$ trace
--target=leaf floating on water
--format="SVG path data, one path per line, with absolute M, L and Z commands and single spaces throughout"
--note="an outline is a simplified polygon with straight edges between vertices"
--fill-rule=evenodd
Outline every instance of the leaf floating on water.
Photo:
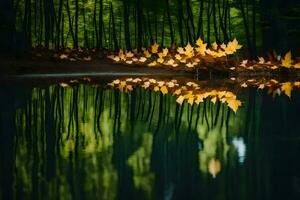
M 236 113 L 239 107 L 242 105 L 241 101 L 234 99 L 228 99 L 227 102 L 229 107 Z
M 221 170 L 221 162 L 219 160 L 215 159 L 211 159 L 209 162 L 208 167 L 210 174 L 214 177 L 212 178 L 216 178 L 217 174 L 219 174 Z
M 281 89 L 290 99 L 291 97 L 291 92 L 293 88 L 292 84 L 290 83 L 292 82 L 288 82 L 284 83 L 281 87 Z
M 168 93 L 168 90 L 166 86 L 162 86 L 160 90 L 162 93 L 164 95 Z
M 284 57 L 284 59 L 282 59 L 281 63 L 283 67 L 290 68 L 292 65 L 292 55 L 290 50 Z
M 183 97 L 185 96 L 180 95 L 176 100 L 177 103 L 181 105 L 182 105 L 183 102 L 185 98 Z
M 66 83 L 60 83 L 59 85 L 64 88 L 71 87 Z

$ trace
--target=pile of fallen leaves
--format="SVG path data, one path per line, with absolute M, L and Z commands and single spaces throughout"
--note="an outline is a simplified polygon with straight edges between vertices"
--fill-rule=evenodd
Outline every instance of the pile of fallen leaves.
M 274 52 L 274 55 L 271 55 L 267 60 L 263 57 L 258 57 L 258 60 L 244 60 L 240 63 L 239 68 L 240 66 L 240 70 L 250 70 L 254 71 L 263 70 L 267 70 L 274 71 L 282 69 L 300 69 L 300 60 L 293 60 L 292 57 L 292 53 L 293 52 L 289 51 L 282 57 Z
M 233 54 L 242 47 L 235 38 L 227 44 L 223 44 L 219 45 L 215 42 L 208 47 L 208 44 L 204 42 L 200 37 L 196 42 L 196 47 L 193 47 L 189 42 L 185 47 L 181 47 L 162 48 L 155 42 L 150 48 L 142 48 L 142 52 L 140 52 L 136 49 L 132 51 L 127 51 L 122 49 L 121 48 L 117 54 L 110 55 L 107 57 L 118 63 L 130 64 L 142 64 L 150 66 L 148 67 L 165 66 L 169 66 L 175 68 L 181 66 L 194 69 L 198 67 L 204 63 L 211 62 L 215 62 L 219 60 L 225 60 L 226 62 L 226 57 Z
M 291 82 L 292 81 L 284 82 L 280 82 L 274 79 L 268 80 L 262 80 L 248 79 L 250 80 L 243 81 L 240 85 L 242 88 L 253 87 L 257 88 L 259 90 L 267 90 L 267 92 L 268 94 L 273 96 L 274 97 L 279 96 L 282 94 L 284 94 L 290 98 L 291 98 L 293 89 L 300 89 L 300 83 L 299 81 Z
M 195 104 L 198 105 L 205 101 L 203 100 L 209 98 L 211 102 L 215 104 L 218 100 L 219 102 L 224 103 L 235 112 L 236 112 L 243 102 L 239 101 L 236 96 L 233 92 L 225 90 L 218 90 L 206 87 L 202 87 L 198 84 L 192 81 L 180 83 L 179 81 L 175 80 L 163 81 L 165 80 L 158 80 L 151 78 L 128 78 L 123 80 L 119 79 L 114 80 L 110 83 L 108 85 L 123 92 L 129 92 L 133 91 L 135 87 L 140 86 L 145 89 L 149 89 L 157 92 L 161 92 L 163 95 L 170 94 L 176 97 L 176 102 L 181 105 L 182 105 L 184 101 L 191 105 Z

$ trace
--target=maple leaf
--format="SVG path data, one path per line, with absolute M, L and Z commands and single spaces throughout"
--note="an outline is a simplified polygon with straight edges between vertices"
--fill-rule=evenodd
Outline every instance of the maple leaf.
M 227 99 L 228 107 L 229 107 L 236 113 L 238 109 L 242 104 L 241 101 L 231 98 L 229 99 Z
M 217 50 L 218 48 L 218 46 L 216 42 L 213 42 L 215 43 L 211 43 L 213 44 L 211 45 L 213 50 Z
M 194 64 L 189 62 L 188 64 L 187 62 L 186 66 L 189 68 L 193 68 L 194 66 Z
M 155 86 L 154 88 L 154 92 L 155 90 L 156 92 L 160 90 L 161 89 L 157 86 Z
M 135 55 L 130 51 L 126 53 L 126 57 L 129 58 L 131 58 Z
M 185 48 L 185 55 L 189 58 L 193 57 L 194 55 L 194 49 L 190 44 L 189 42 Z
M 115 56 L 113 59 L 114 61 L 119 62 L 120 61 L 120 57 L 119 56 Z
M 191 94 L 188 98 L 188 104 L 193 105 L 194 101 L 194 96 L 192 95 Z
M 166 86 L 162 86 L 160 90 L 162 93 L 164 95 L 168 93 L 168 90 Z
M 180 54 L 176 54 L 175 57 L 177 60 L 181 60 L 182 58 Z
M 148 64 L 149 67 L 153 67 L 157 65 L 157 62 L 155 61 L 152 62 Z
M 158 51 L 159 45 L 155 42 L 151 47 L 151 52 L 153 53 L 157 53 Z
M 200 38 L 199 37 L 196 41 L 196 45 L 200 47 L 203 45 L 204 45 L 204 43 L 202 39 Z
M 164 48 L 163 51 L 163 56 L 166 57 L 169 51 L 168 48 Z
M 177 50 L 178 53 L 181 54 L 185 54 L 185 52 L 183 48 L 181 47 L 180 46 Z
M 180 95 L 182 91 L 182 89 L 179 89 L 175 90 L 176 91 L 172 94 L 175 95 Z
M 151 56 L 151 55 L 147 49 L 146 48 L 143 52 L 146 58 L 150 58 Z
M 181 105 L 182 105 L 183 102 L 185 98 L 183 97 L 185 96 L 180 95 L 176 100 L 177 103 Z
M 67 59 L 68 57 L 69 56 L 65 54 L 61 54 L 60 57 L 60 59 Z
M 147 59 L 145 57 L 141 57 L 139 60 L 139 62 L 143 62 L 142 63 L 146 61 Z
M 300 69 L 300 61 L 298 64 L 297 62 L 294 66 L 294 68 L 299 69 Z
M 291 98 L 291 94 L 293 87 L 291 83 L 292 82 L 285 82 L 287 83 L 283 83 L 281 87 L 281 90 L 290 98 Z
M 160 58 L 157 59 L 158 64 L 159 63 L 163 63 L 164 61 L 164 59 L 160 57 Z
M 172 65 L 173 66 L 175 61 L 172 59 L 170 59 L 167 63 L 168 65 Z
M 292 55 L 290 50 L 284 57 L 285 58 L 281 60 L 281 63 L 283 67 L 290 68 L 292 65 Z

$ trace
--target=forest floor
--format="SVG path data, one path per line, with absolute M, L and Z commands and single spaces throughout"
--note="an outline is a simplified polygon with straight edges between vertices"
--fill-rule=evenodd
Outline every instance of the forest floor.
M 38 51 L 36 50 L 21 58 L 9 57 L 0 56 L 0 80 L 6 80 L 29 79 L 35 80 L 40 79 L 72 79 L 88 77 L 103 79 L 107 77 L 139 77 L 146 76 L 171 78 L 174 77 L 179 77 L 196 78 L 201 80 L 214 79 L 254 79 L 300 80 L 300 70 L 298 69 L 279 68 L 275 70 L 271 70 L 271 66 L 254 63 L 252 67 L 242 67 L 239 60 L 236 58 L 215 63 L 209 63 L 196 69 L 183 68 L 183 67 L 174 68 L 167 66 L 148 67 L 147 65 L 139 64 L 133 64 L 129 65 L 125 63 L 118 63 L 114 62 L 106 56 L 110 52 L 90 52 L 85 50 L 73 53 L 71 50 L 68 55 L 62 52 L 48 51 Z

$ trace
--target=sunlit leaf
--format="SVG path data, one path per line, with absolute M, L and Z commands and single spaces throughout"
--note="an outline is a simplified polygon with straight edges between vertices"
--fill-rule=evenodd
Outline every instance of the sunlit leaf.
M 284 57 L 281 61 L 282 66 L 288 68 L 290 68 L 292 65 L 292 55 L 290 50 Z
M 291 82 L 287 82 L 285 83 L 281 86 L 281 90 L 290 98 L 291 98 L 291 92 L 293 88 L 292 89 L 292 85 Z
M 151 52 L 153 53 L 157 53 L 158 51 L 159 45 L 155 42 L 151 47 Z
M 168 90 L 166 86 L 162 86 L 160 89 L 160 91 L 163 93 L 161 94 L 165 94 L 164 95 L 168 93 Z

